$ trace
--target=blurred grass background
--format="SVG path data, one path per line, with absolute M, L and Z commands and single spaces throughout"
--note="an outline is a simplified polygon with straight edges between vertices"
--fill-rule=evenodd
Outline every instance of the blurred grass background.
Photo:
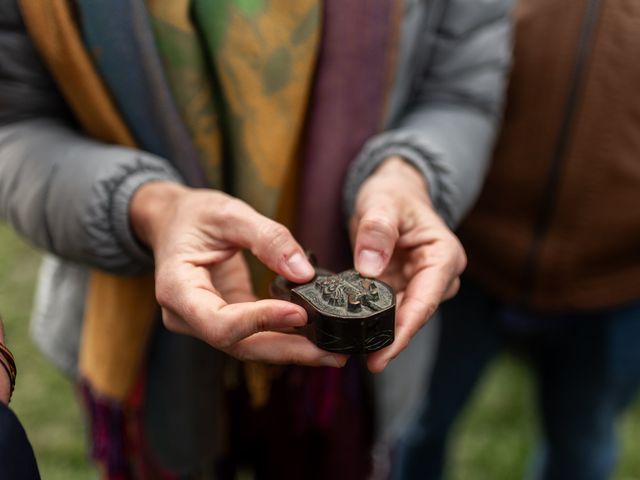
M 39 261 L 38 253 L 18 239 L 5 225 L 0 224 L 0 312 L 4 317 L 8 344 L 15 354 L 19 371 L 16 390 L 11 406 L 23 422 L 35 450 L 43 480 L 73 480 L 98 479 L 98 474 L 88 461 L 82 417 L 72 385 L 44 359 L 30 340 L 28 326 L 35 277 Z M 534 394 L 530 376 L 523 366 L 509 358 L 504 357 L 495 362 L 455 430 L 449 462 L 451 480 L 512 480 L 522 478 L 527 470 L 530 453 L 535 444 L 536 432 Z M 640 480 L 640 400 L 636 403 L 620 424 L 621 459 L 615 476 L 616 480 Z
M 18 372 L 15 391 L 10 405 L 21 420 L 34 448 L 43 480 L 74 480 L 97 479 L 98 475 L 88 460 L 85 438 L 85 432 L 80 408 L 72 384 L 42 356 L 30 339 L 29 330 L 30 307 L 32 299 L 35 279 L 40 257 L 37 251 L 23 243 L 8 227 L 0 223 L 0 310 L 5 324 L 7 344 L 16 358 Z

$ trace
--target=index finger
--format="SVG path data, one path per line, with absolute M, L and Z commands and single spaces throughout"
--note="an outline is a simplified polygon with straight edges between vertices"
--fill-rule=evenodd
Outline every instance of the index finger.
M 230 201 L 219 214 L 218 225 L 220 233 L 230 243 L 247 248 L 263 263 L 273 271 L 295 282 L 302 283 L 310 280 L 315 275 L 315 270 L 306 257 L 303 249 L 286 227 L 262 215 L 244 202 L 235 199 Z
M 382 372 L 389 362 L 399 355 L 406 347 L 411 339 L 427 322 L 437 310 L 440 303 L 449 289 L 450 284 L 455 281 L 457 275 L 452 276 L 448 268 L 444 266 L 432 266 L 418 272 L 410 281 L 398 307 L 396 314 L 396 332 L 394 342 L 388 347 L 377 352 L 370 354 L 367 361 L 369 370 L 374 373 Z

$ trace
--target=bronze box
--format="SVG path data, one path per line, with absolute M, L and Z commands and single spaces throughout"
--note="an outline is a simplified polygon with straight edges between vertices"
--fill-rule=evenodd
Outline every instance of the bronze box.
M 395 315 L 395 293 L 390 286 L 381 281 L 362 277 L 354 269 L 335 274 L 318 268 L 316 277 L 310 282 L 305 284 L 293 284 L 278 276 L 271 285 L 271 297 L 293 302 L 303 307 L 308 314 L 308 324 L 298 329 L 320 348 L 328 351 L 347 354 L 369 353 L 384 348 L 394 341 Z

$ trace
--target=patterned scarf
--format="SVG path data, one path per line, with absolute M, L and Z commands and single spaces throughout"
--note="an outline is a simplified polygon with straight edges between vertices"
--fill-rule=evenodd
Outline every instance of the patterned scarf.
M 174 164 L 190 185 L 219 188 L 245 200 L 264 214 L 293 227 L 294 216 L 298 219 L 297 230 L 312 244 L 314 227 L 330 233 L 341 229 L 338 189 L 348 165 L 364 141 L 379 129 L 395 53 L 396 28 L 400 2 L 320 0 L 147 0 L 78 0 L 71 6 L 68 0 L 20 0 L 26 26 L 80 124 L 89 135 L 106 142 L 138 147 L 165 157 Z M 155 389 L 143 382 L 154 372 L 158 342 L 185 354 L 183 365 L 198 365 L 193 359 L 203 355 L 215 370 L 216 356 L 194 340 L 175 340 L 165 331 L 152 337 L 155 307 L 152 278 L 124 278 L 93 271 L 85 313 L 80 365 L 94 429 L 94 454 L 103 465 L 106 478 L 123 478 L 157 476 L 172 478 L 165 468 L 131 463 L 133 442 L 144 442 L 144 434 L 129 426 L 140 425 L 140 408 Z M 313 402 L 299 417 L 311 418 L 304 428 L 336 429 L 331 421 L 349 410 L 339 393 L 354 370 L 346 374 L 296 368 L 291 378 L 309 377 L 323 401 Z M 171 471 L 184 471 L 211 454 L 210 435 L 203 434 L 201 445 L 187 462 L 170 459 Z M 314 247 L 323 251 L 322 259 L 328 263 L 339 263 L 326 252 L 341 250 L 334 237 Z M 254 266 L 256 289 L 262 293 L 269 277 Z M 175 395 L 190 397 L 186 389 L 198 380 L 190 376 Z M 201 415 L 193 415 L 193 428 L 204 422 Z M 192 393 L 195 402 L 205 393 L 197 388 Z M 294 191 L 298 182 L 310 190 Z M 358 392 L 346 397 L 357 403 Z M 346 457 L 343 464 L 353 463 L 353 457 Z M 292 388 L 284 376 L 284 389 Z M 128 415 L 139 422 L 127 422 Z M 332 459 L 339 469 L 341 460 Z

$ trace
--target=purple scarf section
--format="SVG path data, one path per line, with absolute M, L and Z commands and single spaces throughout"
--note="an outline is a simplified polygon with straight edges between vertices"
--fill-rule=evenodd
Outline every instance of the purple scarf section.
M 298 210 L 296 216 L 296 231 L 298 239 L 304 247 L 315 252 L 322 266 L 338 271 L 352 266 L 347 232 L 344 223 L 342 208 L 342 189 L 348 166 L 358 153 L 367 139 L 379 132 L 382 125 L 391 77 L 390 73 L 394 70 L 399 13 L 402 2 L 398 0 L 361 0 L 357 1 L 325 0 L 322 39 L 309 107 L 305 138 L 303 144 Z

